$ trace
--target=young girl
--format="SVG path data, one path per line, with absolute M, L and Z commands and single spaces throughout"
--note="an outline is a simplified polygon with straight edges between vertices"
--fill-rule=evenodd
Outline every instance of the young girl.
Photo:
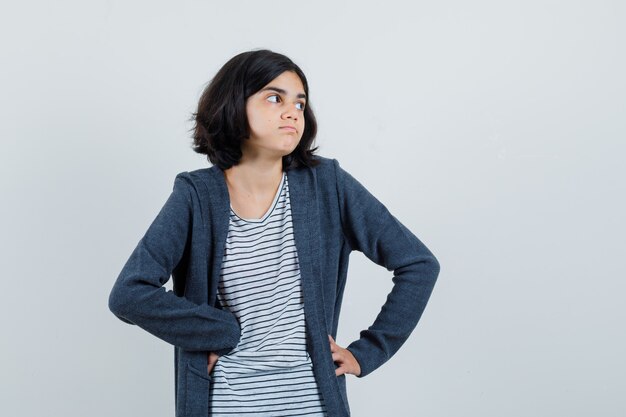
M 317 128 L 306 76 L 288 57 L 268 50 L 254 50 L 236 55 L 220 69 L 200 98 L 198 109 L 194 114 L 194 151 L 207 155 L 212 167 L 177 174 L 171 195 L 131 255 L 114 284 L 109 300 L 109 309 L 123 321 L 140 327 L 175 346 L 175 386 L 176 416 L 350 416 L 345 375 L 365 377 L 394 355 L 417 325 L 439 274 L 439 262 L 424 244 L 386 209 L 365 187 L 341 167 L 337 160 L 315 155 L 312 146 Z M 346 348 L 335 343 L 350 251 L 359 250 L 374 262 L 393 272 L 394 285 L 374 323 Z M 173 292 L 162 287 L 173 276 Z

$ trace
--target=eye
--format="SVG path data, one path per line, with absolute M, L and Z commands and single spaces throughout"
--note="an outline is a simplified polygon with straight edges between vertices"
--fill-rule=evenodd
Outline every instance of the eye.
M 299 102 L 296 104 L 300 105 L 299 110 L 304 111 L 306 104 L 303 102 Z M 277 100 L 281 100 L 279 96 L 280 95 L 274 94 L 267 97 L 268 100 L 273 97 L 279 99 Z M 278 102 L 276 101 L 274 101 L 270 100 L 270 101 L 274 102 Z

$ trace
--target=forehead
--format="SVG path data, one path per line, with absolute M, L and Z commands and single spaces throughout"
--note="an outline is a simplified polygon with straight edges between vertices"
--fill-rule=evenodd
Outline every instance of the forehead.
M 258 93 L 259 94 L 269 91 L 277 92 L 283 95 L 290 95 L 298 98 L 302 98 L 306 99 L 306 96 L 302 82 L 296 73 L 289 71 L 285 71 L 261 89 Z

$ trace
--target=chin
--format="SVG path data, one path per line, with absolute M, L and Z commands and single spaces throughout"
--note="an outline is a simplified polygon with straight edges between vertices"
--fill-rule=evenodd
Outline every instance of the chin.
M 300 142 L 299 140 L 292 142 L 291 141 L 283 143 L 285 144 L 285 148 L 289 147 L 289 153 L 296 149 Z
M 294 149 L 284 150 L 282 152 L 282 156 L 286 156 L 292 154 L 295 150 L 297 148 L 292 148 Z

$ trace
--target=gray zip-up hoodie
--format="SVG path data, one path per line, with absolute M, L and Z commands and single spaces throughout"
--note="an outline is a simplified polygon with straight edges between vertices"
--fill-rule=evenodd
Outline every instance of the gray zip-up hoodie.
M 357 250 L 392 273 L 393 287 L 373 324 L 360 332 L 360 338 L 347 346 L 361 366 L 360 378 L 365 377 L 392 357 L 407 339 L 416 326 L 425 308 L 440 271 L 439 263 L 429 249 L 359 182 L 340 166 L 336 159 L 314 156 L 322 162 L 316 167 L 293 168 L 287 171 L 293 227 L 302 283 L 308 351 L 313 363 L 315 378 L 322 393 L 329 417 L 350 416 L 345 375 L 336 376 L 328 336 L 336 337 L 340 311 L 347 275 L 350 251 Z M 222 257 L 228 229 L 230 201 L 223 171 L 216 166 L 177 174 L 172 193 L 126 262 L 110 293 L 109 308 L 121 321 L 136 325 L 174 346 L 175 358 L 175 408 L 177 417 L 207 417 L 209 408 L 209 387 L 212 381 L 206 366 L 210 350 L 222 355 L 231 351 L 239 342 L 241 329 L 235 315 L 219 307 L 216 296 Z M 172 276 L 173 292 L 163 286 Z

